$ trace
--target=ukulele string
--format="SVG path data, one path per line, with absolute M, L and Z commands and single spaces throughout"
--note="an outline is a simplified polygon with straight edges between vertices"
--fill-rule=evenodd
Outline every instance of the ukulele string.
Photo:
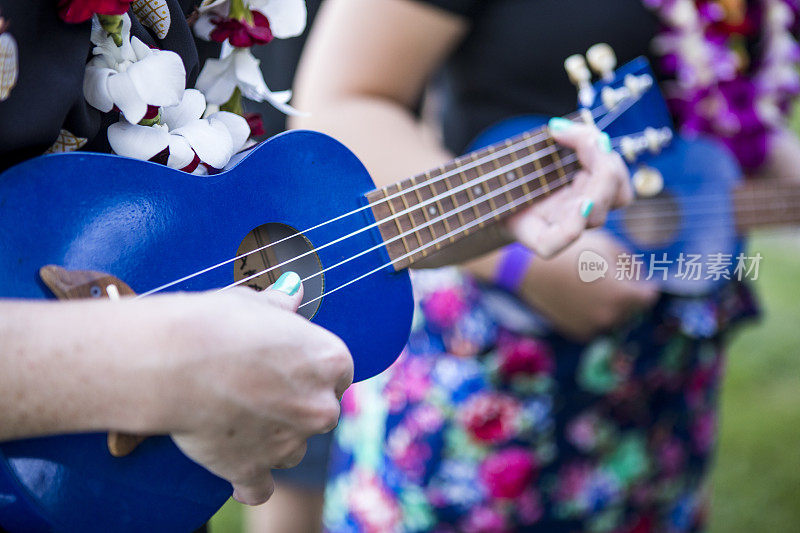
M 539 169 L 531 173 L 518 178 L 497 189 L 490 194 L 479 197 L 455 209 L 447 211 L 435 218 L 426 220 L 426 222 L 408 230 L 345 259 L 310 276 L 302 281 L 306 281 L 371 252 L 378 250 L 387 245 L 418 232 L 439 222 L 488 202 L 497 197 L 513 190 L 521 188 L 530 181 L 539 176 L 543 176 L 550 172 L 565 168 L 569 165 L 577 161 L 577 156 L 573 155 L 566 158 L 559 163 L 552 163 L 547 167 Z M 243 284 L 303 257 L 323 247 L 319 247 L 294 258 L 287 260 L 280 264 L 269 267 L 219 289 L 224 290 Z M 554 182 L 546 187 L 541 187 L 532 193 L 546 192 L 552 187 L 557 187 L 558 183 Z M 459 230 L 464 231 L 466 227 L 460 225 Z M 393 219 L 391 216 L 380 223 Z
M 528 163 L 524 161 L 537 154 L 531 154 L 485 175 L 472 180 L 457 188 L 410 207 L 404 210 L 335 240 L 310 250 L 300 255 L 286 260 L 278 264 L 261 271 L 257 272 L 224 287 L 218 290 L 225 290 L 245 283 L 297 260 L 315 253 L 320 250 L 355 235 L 371 229 L 391 220 L 397 220 L 402 216 L 411 212 L 417 211 L 421 208 L 435 203 L 439 198 L 448 196 L 454 192 L 467 189 L 477 180 L 480 185 L 493 178 L 508 172 L 508 168 L 513 166 L 515 171 Z M 438 217 L 398 235 L 389 241 L 382 242 L 372 248 L 361 252 L 340 262 L 317 274 L 318 275 L 325 271 L 345 263 L 406 236 L 414 233 L 440 220 L 446 219 L 467 209 L 478 203 L 488 201 L 496 196 L 505 192 L 498 190 L 495 194 L 482 196 L 455 210 L 442 214 Z M 609 122 L 601 126 L 603 130 L 607 127 L 630 107 L 635 102 L 629 102 L 627 106 L 620 106 Z M 577 155 L 573 152 L 560 160 L 561 169 L 578 160 Z M 540 169 L 535 173 L 519 178 L 511 183 L 522 180 L 526 183 L 533 179 L 533 174 L 542 172 L 546 173 L 551 171 Z M 502 189 L 509 187 L 510 183 L 501 188 Z M 545 187 L 533 191 L 538 192 Z M 558 165 L 552 170 L 558 170 Z M 556 147 L 556 152 L 560 149 Z
M 522 197 L 500 209 L 497 209 L 478 218 L 466 225 L 436 239 L 374 269 L 332 289 L 324 292 L 317 297 L 306 302 L 299 306 L 300 309 L 342 289 L 410 257 L 416 254 L 456 235 L 462 231 L 469 229 L 484 222 L 502 214 L 516 207 L 536 198 L 545 193 L 539 193 L 540 189 Z M 565 176 L 556 181 L 563 183 L 558 183 L 554 182 L 555 187 L 570 182 L 573 176 Z M 303 280 L 311 279 L 312 275 Z
M 728 193 L 722 192 L 713 192 L 709 193 L 691 196 L 687 196 L 679 200 L 672 198 L 657 197 L 653 198 L 640 198 L 638 201 L 649 206 L 653 206 L 657 207 L 665 205 L 706 203 L 708 205 L 713 205 L 717 203 L 712 201 L 723 199 L 730 199 L 734 196 L 735 192 Z M 797 190 L 777 191 L 769 190 L 753 191 L 749 193 L 748 199 L 753 199 L 761 201 L 771 200 L 777 202 L 786 199 L 796 201 L 800 195 L 800 188 Z
M 231 263 L 242 258 L 261 251 L 286 241 L 371 208 L 407 193 L 448 178 L 491 161 L 495 161 L 504 155 L 532 146 L 548 138 L 549 133 L 545 127 L 530 137 L 522 139 L 500 150 L 445 173 L 430 180 L 425 181 L 376 201 L 313 226 L 297 233 L 205 268 L 164 284 L 140 294 L 136 298 L 148 296 Z M 634 95 L 626 99 L 625 105 L 620 105 L 615 109 L 613 118 L 600 129 L 604 129 L 641 98 L 641 95 Z M 611 110 L 603 111 L 606 105 L 602 104 L 591 111 L 592 117 L 596 119 L 602 117 L 604 121 L 612 114 Z M 552 146 L 543 150 L 559 151 L 560 147 Z M 580 118 L 580 114 L 573 114 L 569 117 L 575 119 Z M 459 161 L 470 156 L 466 155 L 454 160 Z M 449 191 L 445 196 L 453 191 Z
M 142 298 L 153 294 L 236 261 L 237 260 L 267 249 L 330 224 L 391 200 L 405 194 L 433 184 L 490 161 L 495 161 L 503 150 L 508 150 L 520 144 L 525 144 L 522 148 L 535 144 L 541 140 L 547 139 L 545 134 L 540 139 L 528 144 L 533 138 L 527 139 L 500 151 L 491 154 L 429 180 L 427 180 L 409 188 L 403 189 L 386 197 L 308 228 L 302 231 L 254 249 L 164 284 L 140 294 L 135 298 Z M 517 169 L 513 164 L 525 160 L 523 165 L 550 154 L 557 152 L 561 148 L 552 145 L 494 171 L 489 175 L 480 176 L 425 201 L 425 205 L 434 203 L 456 192 L 462 191 L 483 183 L 482 178 L 491 179 L 500 175 L 495 173 L 508 168 Z M 331 245 L 377 226 L 381 222 L 377 222 L 371 226 L 362 228 L 355 232 L 344 236 L 308 252 L 309 253 Z M 424 205 L 418 204 L 393 215 L 400 217 Z M 285 262 L 291 262 L 301 257 L 295 257 Z M 527 161 L 532 156 L 533 160 Z
M 427 206 L 431 206 L 440 200 L 446 198 L 454 193 L 469 189 L 483 184 L 494 178 L 520 169 L 525 165 L 539 160 L 538 154 L 532 154 L 470 181 L 439 195 L 409 207 L 390 216 L 377 221 L 336 239 L 307 251 L 300 255 L 288 259 L 277 265 L 272 266 L 268 269 L 251 275 L 223 288 L 226 289 L 244 283 L 271 271 L 313 254 L 361 233 L 376 228 L 385 223 L 397 220 L 401 217 L 420 210 Z M 408 232 L 409 234 L 424 228 L 437 221 L 445 219 L 470 207 L 477 201 L 484 201 L 494 197 L 501 193 L 494 192 L 498 194 L 489 195 L 485 194 L 456 210 L 445 212 L 435 219 L 420 225 Z M 521 178 L 515 179 L 513 183 L 530 178 L 538 177 L 530 174 Z M 387 244 L 393 241 L 386 241 L 381 244 Z M 556 166 L 551 170 L 557 170 Z M 403 236 L 399 235 L 395 239 Z
M 711 193 L 692 197 L 686 197 L 679 201 L 675 200 L 659 198 L 638 200 L 632 207 L 654 208 L 646 212 L 626 213 L 631 207 L 609 213 L 608 221 L 661 219 L 670 216 L 696 216 L 718 214 L 751 214 L 765 211 L 763 207 L 746 204 L 745 207 L 737 209 L 733 203 L 720 204 L 709 200 L 722 200 L 729 199 L 732 195 L 724 193 Z M 748 199 L 758 201 L 762 203 L 781 202 L 789 202 L 800 203 L 800 191 L 782 191 L 764 190 L 751 192 Z M 793 209 L 785 204 L 782 209 L 774 209 L 779 212 Z
M 502 211 L 513 209 L 514 206 L 506 206 L 506 208 L 496 210 L 476 220 L 464 227 L 449 233 L 427 244 L 409 252 L 398 258 L 357 277 L 339 286 L 324 292 L 319 296 L 300 305 L 300 309 L 319 300 L 325 296 L 333 293 L 374 274 L 420 252 L 425 249 L 429 248 L 459 232 L 479 224 L 487 219 L 497 216 Z M 692 240 L 696 243 L 702 243 L 717 239 L 717 237 L 712 235 L 704 235 Z M 312 275 L 311 275 L 300 281 L 304 282 L 336 266 L 334 266 Z M 671 241 L 672 244 L 684 242 L 688 242 L 687 238 Z M 572 177 L 565 177 L 557 181 L 569 181 Z M 521 198 L 517 202 L 528 201 Z M 554 183 L 557 187 L 559 184 Z

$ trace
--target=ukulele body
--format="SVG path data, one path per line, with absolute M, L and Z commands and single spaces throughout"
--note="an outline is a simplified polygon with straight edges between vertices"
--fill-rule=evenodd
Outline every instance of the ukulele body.
M 654 263 L 654 278 L 664 292 L 692 297 L 707 294 L 728 280 L 708 278 L 705 269 L 699 279 L 684 279 L 679 270 L 679 256 L 701 255 L 704 261 L 713 254 L 730 254 L 735 267 L 737 254 L 744 250 L 744 241 L 737 232 L 734 215 L 733 192 L 742 179 L 742 171 L 737 161 L 725 146 L 710 137 L 700 137 L 689 139 L 676 135 L 671 142 L 657 154 L 643 154 L 629 169 L 633 175 L 643 164 L 657 169 L 664 178 L 664 190 L 653 198 L 637 198 L 630 207 L 610 213 L 606 226 L 625 246 L 630 254 L 640 254 L 642 279 L 649 275 L 651 258 L 658 261 L 665 257 L 670 264 Z M 470 146 L 470 150 L 478 149 L 545 124 L 548 119 L 540 116 L 520 116 L 502 122 L 484 131 Z M 605 130 L 613 139 L 624 132 L 643 131 L 647 125 L 623 124 L 616 122 Z M 661 207 L 668 203 L 672 211 L 668 217 L 658 216 L 658 210 L 648 208 L 648 202 L 659 202 Z M 607 276 L 614 276 L 616 265 L 609 265 Z M 666 275 L 656 268 L 662 266 L 667 268 Z M 625 117 L 636 121 L 636 114 Z M 578 265 L 574 265 L 577 276 Z
M 38 278 L 39 267 L 52 263 L 70 269 L 104 271 L 126 282 L 138 294 L 236 256 L 243 239 L 253 229 L 268 222 L 281 223 L 301 231 L 366 205 L 363 195 L 375 187 L 362 163 L 342 144 L 320 133 L 300 131 L 281 134 L 261 144 L 230 170 L 214 176 L 198 177 L 152 163 L 103 154 L 73 153 L 40 157 L 16 166 L 0 176 L 0 297 L 42 299 L 53 297 Z M 111 457 L 103 433 L 29 439 L 0 443 L 0 527 L 10 531 L 190 531 L 204 524 L 232 494 L 231 485 L 185 457 L 167 436 L 149 438 L 127 457 Z M 312 321 L 340 335 L 354 355 L 356 380 L 364 380 L 384 370 L 398 357 L 408 337 L 414 304 L 409 277 L 390 266 L 323 298 Z M 376 227 L 315 252 L 322 270 L 371 248 L 377 249 L 324 273 L 322 287 L 329 291 L 389 261 Z M 369 208 L 304 234 L 316 248 L 369 226 L 375 221 Z M 200 292 L 229 285 L 241 263 L 236 261 L 166 289 Z

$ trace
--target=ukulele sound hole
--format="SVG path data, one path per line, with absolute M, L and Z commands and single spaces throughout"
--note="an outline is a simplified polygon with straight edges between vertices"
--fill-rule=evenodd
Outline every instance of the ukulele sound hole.
M 324 276 L 321 263 L 310 241 L 295 229 L 287 225 L 276 223 L 267 223 L 256 228 L 246 235 L 237 251 L 237 257 L 258 250 L 234 261 L 234 280 L 238 282 L 247 279 L 242 285 L 261 291 L 273 284 L 284 272 L 291 271 L 295 272 L 303 279 L 304 295 L 302 304 L 317 299 L 313 303 L 301 307 L 298 313 L 310 319 L 315 315 L 319 307 L 324 287 Z
M 673 244 L 678 235 L 680 228 L 680 218 L 679 203 L 667 192 L 665 191 L 651 198 L 638 199 L 624 211 L 625 230 L 631 240 L 641 248 L 658 248 Z

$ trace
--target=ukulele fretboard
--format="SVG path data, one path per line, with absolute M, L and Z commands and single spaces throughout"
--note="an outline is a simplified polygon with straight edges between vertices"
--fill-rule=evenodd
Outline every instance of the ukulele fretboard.
M 754 229 L 781 225 L 800 224 L 800 183 L 777 182 L 773 180 L 752 180 L 741 185 L 734 193 L 735 214 L 737 230 L 741 233 Z
M 573 151 L 557 147 L 545 128 L 540 128 L 460 157 L 443 166 L 394 184 L 373 191 L 366 196 L 370 204 L 388 252 L 396 270 L 406 268 L 425 257 L 465 237 L 506 218 L 570 182 L 579 166 Z

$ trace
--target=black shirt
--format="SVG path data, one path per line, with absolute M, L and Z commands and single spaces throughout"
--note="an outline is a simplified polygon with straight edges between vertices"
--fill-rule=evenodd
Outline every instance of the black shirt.
M 584 54 L 593 45 L 604 41 L 613 47 L 621 64 L 650 51 L 650 43 L 660 27 L 656 15 L 646 8 L 641 0 L 416 0 L 469 18 L 471 29 L 458 49 L 448 60 L 441 77 L 444 92 L 443 126 L 446 146 L 458 154 L 482 130 L 500 120 L 522 114 L 564 115 L 576 109 L 576 89 L 570 84 L 563 66 L 564 59 L 575 53 Z
M 0 14 L 8 24 L 8 31 L 17 42 L 19 51 L 19 71 L 18 80 L 8 99 L 0 103 L 0 171 L 23 160 L 40 155 L 54 143 L 62 127 L 75 135 L 89 140 L 84 150 L 109 152 L 105 129 L 120 118 L 117 112 L 104 114 L 88 105 L 83 95 L 83 80 L 85 68 L 93 46 L 90 40 L 91 22 L 68 24 L 59 19 L 56 0 L 0 0 Z M 191 86 L 199 71 L 198 49 L 186 19 L 200 0 L 167 0 L 171 18 L 170 28 L 164 39 L 158 39 L 131 14 L 132 24 L 131 35 L 139 38 L 146 44 L 178 53 L 184 62 L 187 75 L 187 86 Z

